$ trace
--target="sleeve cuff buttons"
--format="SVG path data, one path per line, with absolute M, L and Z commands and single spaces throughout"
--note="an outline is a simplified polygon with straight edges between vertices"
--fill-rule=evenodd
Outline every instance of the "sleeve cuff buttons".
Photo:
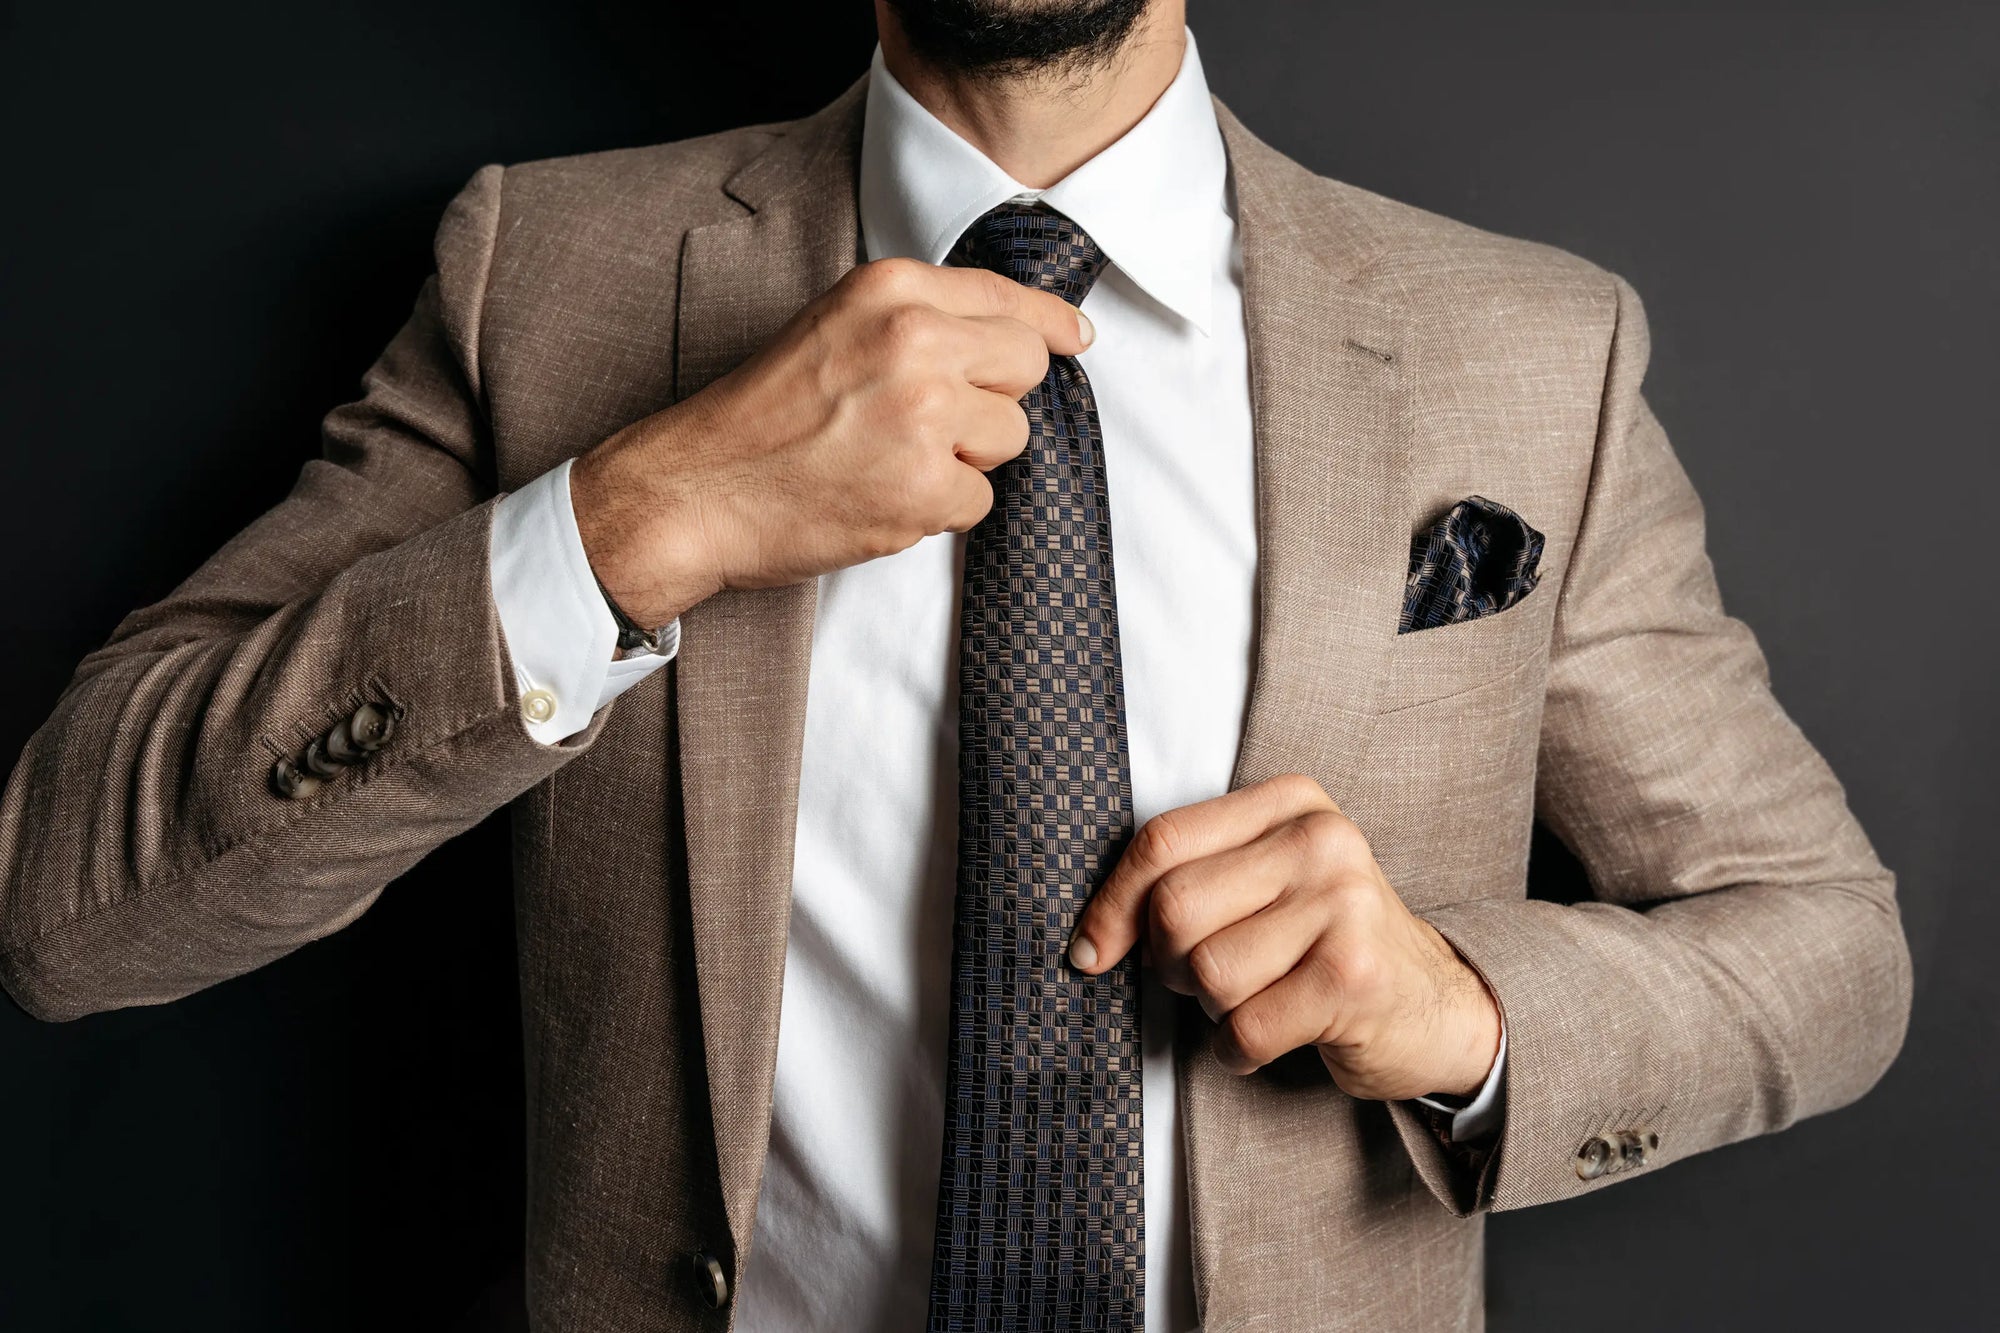
M 1583 1180 L 1593 1180 L 1602 1176 L 1649 1165 L 1649 1154 L 1658 1148 L 1660 1135 L 1650 1129 L 1640 1128 L 1606 1132 L 1594 1135 L 1580 1146 L 1575 1156 L 1575 1173 Z
M 389 707 L 372 703 L 362 703 L 353 713 L 337 722 L 323 735 L 311 741 L 301 759 L 280 758 L 271 770 L 270 781 L 275 793 L 287 799 L 300 800 L 310 798 L 320 790 L 324 782 L 338 775 L 345 768 L 358 763 L 389 743 L 396 729 L 396 715 Z

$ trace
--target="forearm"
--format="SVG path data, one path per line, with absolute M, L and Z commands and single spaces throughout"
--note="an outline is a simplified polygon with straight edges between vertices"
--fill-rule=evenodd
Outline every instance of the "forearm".
M 1845 1105 L 1873 1086 L 1900 1046 L 1907 1021 L 1910 980 L 1907 952 L 1885 879 L 1805 888 L 1745 885 L 1638 911 L 1608 904 L 1561 905 L 1521 900 L 1465 903 L 1431 913 L 1429 918 L 1489 979 L 1502 1002 L 1511 1036 L 1504 1114 L 1490 1170 L 1476 1180 L 1434 1181 L 1461 1211 L 1515 1208 L 1571 1196 L 1694 1153 L 1786 1127 L 1799 1118 Z M 1592 1136 L 1623 1129 L 1647 1138 L 1643 1159 L 1602 1169 L 1589 1159 Z
M 238 627 L 223 584 L 178 597 L 183 614 L 139 616 L 140 630 L 90 657 L 19 761 L 0 804 L 0 980 L 30 1012 L 47 1019 L 170 999 L 259 966 L 354 919 L 393 878 L 431 849 L 543 778 L 589 741 L 588 733 L 565 747 L 542 746 L 526 732 L 490 593 L 485 552 L 492 507 L 484 503 L 345 568 L 317 589 Z M 396 730 L 383 747 L 323 779 L 309 795 L 288 798 L 270 780 L 277 759 L 301 760 L 308 744 L 364 701 L 392 711 Z M 262 547 L 283 507 L 238 541 Z M 292 552 L 272 545 L 263 558 L 282 561 Z M 291 514 L 323 511 L 307 497 Z
M 107 645 L 90 655 L 17 763 L 0 800 L 0 981 L 31 1012 L 50 1019 L 171 998 L 252 968 L 352 920 L 404 867 L 553 770 L 591 739 L 586 732 L 566 747 L 541 746 L 525 731 L 489 582 L 494 463 L 477 338 L 500 211 L 501 170 L 484 168 L 451 203 L 437 229 L 437 273 L 423 284 L 410 318 L 362 378 L 363 395 L 326 416 L 322 457 L 307 463 L 290 495 L 237 536 L 167 597 L 126 617 Z M 328 733 L 364 703 L 394 719 L 394 731 L 373 750 L 335 743 Z M 306 772 L 273 782 L 280 760 Z

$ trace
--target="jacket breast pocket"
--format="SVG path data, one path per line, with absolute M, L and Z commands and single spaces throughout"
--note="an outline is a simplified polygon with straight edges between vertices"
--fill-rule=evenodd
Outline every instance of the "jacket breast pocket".
M 1378 710 L 1386 714 L 1474 690 L 1516 672 L 1547 653 L 1553 626 L 1553 609 L 1557 588 L 1547 580 L 1503 611 L 1449 624 L 1395 635 L 1388 653 L 1387 677 Z

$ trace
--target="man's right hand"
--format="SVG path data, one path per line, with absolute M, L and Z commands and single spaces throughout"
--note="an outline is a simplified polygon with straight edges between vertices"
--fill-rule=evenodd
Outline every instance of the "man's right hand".
M 1029 425 L 1019 401 L 1045 376 L 1050 353 L 1075 355 L 1092 337 L 1088 320 L 1063 300 L 980 268 L 944 268 L 894 258 L 861 265 L 792 318 L 763 350 L 695 395 L 625 429 L 575 461 L 570 478 L 572 504 L 586 554 L 599 579 L 622 608 L 643 624 L 664 624 L 718 589 L 780 586 L 902 550 L 930 534 L 970 529 L 991 509 L 993 489 L 984 474 L 1024 449 Z

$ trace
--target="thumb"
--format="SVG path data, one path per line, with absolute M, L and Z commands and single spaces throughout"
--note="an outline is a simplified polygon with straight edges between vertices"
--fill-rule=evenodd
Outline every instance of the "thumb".
M 1075 356 L 1095 341 L 1095 327 L 1081 310 L 1053 293 L 1020 285 L 1008 279 L 1001 279 L 1017 293 L 1015 308 L 1009 313 L 1034 328 L 1053 354 Z
M 928 269 L 926 280 L 934 304 L 945 312 L 963 317 L 999 316 L 1017 319 L 1033 328 L 1053 354 L 1074 356 L 1095 342 L 1095 328 L 1079 309 L 1053 293 L 1017 282 L 1012 278 L 984 268 L 945 266 Z
M 1150 887 L 1113 889 L 1119 881 L 1111 879 L 1092 897 L 1080 917 L 1069 944 L 1068 955 L 1072 966 L 1088 975 L 1096 975 L 1116 965 L 1130 950 L 1142 933 Z
M 1153 888 L 1161 876 L 1179 860 L 1169 840 L 1148 823 L 1128 845 L 1080 915 L 1070 941 L 1069 956 L 1072 965 L 1086 974 L 1097 975 L 1118 964 L 1145 933 L 1148 907 Z

